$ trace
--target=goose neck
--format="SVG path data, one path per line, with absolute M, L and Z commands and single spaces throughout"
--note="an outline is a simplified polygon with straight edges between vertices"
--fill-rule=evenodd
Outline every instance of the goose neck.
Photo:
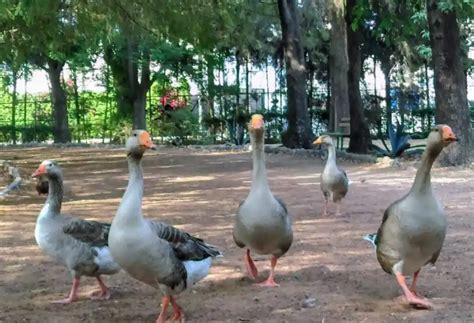
M 417 171 L 413 185 L 411 191 L 415 193 L 423 193 L 431 191 L 431 170 L 435 160 L 443 148 L 428 146 L 423 153 L 420 166 Z
M 116 216 L 117 220 L 129 224 L 137 219 L 142 217 L 141 207 L 142 203 L 143 191 L 144 184 L 143 183 L 143 172 L 141 158 L 142 156 L 129 155 L 127 159 L 128 160 L 129 176 L 128 184 Z
M 49 190 L 47 199 L 41 213 L 42 216 L 51 216 L 60 215 L 61 209 L 63 198 L 63 180 L 61 174 L 56 174 L 48 176 Z
M 252 149 L 252 159 L 253 163 L 252 178 L 252 184 L 251 191 L 254 191 L 262 189 L 268 188 L 268 184 L 266 168 L 265 163 L 264 142 L 263 137 L 259 138 L 251 137 Z

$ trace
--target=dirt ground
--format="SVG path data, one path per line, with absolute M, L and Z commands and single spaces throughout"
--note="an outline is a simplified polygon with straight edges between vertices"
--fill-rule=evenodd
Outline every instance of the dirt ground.
M 418 290 L 433 301 L 436 310 L 428 311 L 413 310 L 397 297 L 401 292 L 394 278 L 383 272 L 376 260 L 373 248 L 361 237 L 378 229 L 385 207 L 408 191 L 415 174 L 414 163 L 405 163 L 399 169 L 378 165 L 341 163 L 353 182 L 342 208 L 343 215 L 321 217 L 322 195 L 319 189 L 319 175 L 324 164 L 321 159 L 283 155 L 267 155 L 267 165 L 272 191 L 286 201 L 294 221 L 294 241 L 290 251 L 278 262 L 276 279 L 282 286 L 272 289 L 256 287 L 244 274 L 243 251 L 234 245 L 231 232 L 237 204 L 249 193 L 251 162 L 249 153 L 207 153 L 182 149 L 160 148 L 144 157 L 145 181 L 144 211 L 146 215 L 174 225 L 221 247 L 226 256 L 216 262 L 207 278 L 178 298 L 188 321 L 199 322 L 219 321 L 280 322 L 392 322 L 405 321 L 428 322 L 474 322 L 474 267 L 473 170 L 456 168 L 432 170 L 434 190 L 446 208 L 449 226 L 444 248 L 436 266 L 422 269 Z M 0 201 L 0 322 L 154 322 L 158 313 L 161 296 L 158 292 L 122 272 L 106 279 L 113 293 L 110 301 L 91 301 L 87 296 L 98 288 L 93 278 L 83 278 L 78 302 L 68 305 L 49 304 L 52 300 L 64 297 L 69 290 L 71 281 L 65 269 L 41 253 L 34 240 L 34 227 L 37 214 L 45 200 L 45 196 L 37 196 L 32 180 L 23 189 Z M 127 166 L 122 149 L 85 148 L 21 148 L 0 151 L 0 158 L 14 161 L 22 170 L 25 176 L 31 173 L 43 159 L 56 159 L 64 168 L 66 196 L 62 211 L 85 218 L 111 222 L 125 188 L 127 177 Z M 269 257 L 256 256 L 261 281 L 268 274 Z

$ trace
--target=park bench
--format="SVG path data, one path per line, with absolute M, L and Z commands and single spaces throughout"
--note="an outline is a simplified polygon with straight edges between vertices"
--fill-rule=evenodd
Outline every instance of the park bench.
M 336 129 L 336 131 L 332 132 L 323 132 L 322 135 L 328 135 L 336 139 L 336 149 L 338 150 L 342 150 L 344 145 L 344 138 L 348 138 L 350 135 L 350 118 L 348 117 L 345 117 L 341 118 Z

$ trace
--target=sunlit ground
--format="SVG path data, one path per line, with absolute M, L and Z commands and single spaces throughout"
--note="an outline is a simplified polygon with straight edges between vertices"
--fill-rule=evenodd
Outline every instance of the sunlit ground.
M 373 249 L 361 236 L 378 229 L 385 207 L 408 191 L 416 170 L 412 163 L 403 164 L 399 169 L 366 164 L 342 164 L 353 182 L 342 208 L 343 216 L 321 217 L 322 197 L 319 188 L 319 177 L 323 164 L 320 159 L 279 155 L 267 155 L 267 163 L 272 191 L 286 201 L 294 221 L 294 243 L 287 255 L 279 260 L 276 279 L 282 287 L 271 289 L 256 288 L 244 275 L 242 258 L 243 252 L 234 245 L 232 237 L 233 218 L 239 202 L 247 195 L 250 183 L 251 162 L 249 153 L 203 153 L 182 149 L 161 148 L 144 156 L 145 194 L 143 206 L 146 215 L 172 224 L 221 247 L 226 257 L 216 262 L 210 275 L 190 292 L 183 294 L 179 299 L 189 321 L 238 321 L 339 322 L 343 321 L 392 322 L 403 320 L 428 322 L 437 321 L 474 321 L 474 298 L 473 191 L 472 170 L 457 168 L 433 170 L 433 188 L 447 210 L 449 226 L 445 245 L 436 267 L 427 267 L 420 275 L 419 292 L 432 299 L 436 309 L 432 311 L 415 311 L 396 298 L 400 292 L 394 278 L 384 273 L 376 261 Z M 34 241 L 34 223 L 45 197 L 37 195 L 31 180 L 23 189 L 0 200 L 0 322 L 153 322 L 158 312 L 161 296 L 151 288 L 121 273 L 107 279 L 113 293 L 111 301 L 91 301 L 86 297 L 97 288 L 93 279 L 83 278 L 78 303 L 63 306 L 50 304 L 52 300 L 64 297 L 70 288 L 70 278 L 64 268 L 56 264 L 41 253 Z M 122 149 L 89 149 L 25 148 L 0 151 L 2 159 L 14 160 L 26 178 L 43 159 L 55 159 L 64 167 L 65 195 L 64 212 L 90 219 L 111 222 L 126 186 L 127 166 Z M 269 257 L 256 256 L 261 280 L 268 274 Z M 6 184 L 0 176 L 0 184 Z

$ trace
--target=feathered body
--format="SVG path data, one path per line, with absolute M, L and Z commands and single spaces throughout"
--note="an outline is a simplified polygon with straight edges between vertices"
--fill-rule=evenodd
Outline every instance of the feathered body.
M 457 140 L 450 127 L 443 125 L 438 125 L 433 128 L 428 137 L 426 149 L 423 154 L 421 164 L 417 172 L 412 186 L 408 194 L 391 204 L 384 213 L 381 225 L 376 235 L 368 235 L 364 238 L 376 246 L 377 259 L 384 271 L 395 275 L 406 296 L 409 303 L 422 308 L 432 308 L 431 303 L 417 295 L 415 291 L 417 277 L 422 267 L 430 263 L 434 265 L 440 254 L 446 234 L 447 222 L 444 210 L 434 193 L 431 186 L 431 170 L 433 163 L 444 147 Z M 413 282 L 411 288 L 406 287 L 405 276 L 413 276 Z
M 325 165 L 320 177 L 320 187 L 325 199 L 325 205 L 323 211 L 323 215 L 327 215 L 327 207 L 329 200 L 337 204 L 337 209 L 336 214 L 339 214 L 339 203 L 347 194 L 349 185 L 349 181 L 346 172 L 340 168 L 338 166 L 336 162 L 336 150 L 332 138 L 324 134 L 315 140 L 314 144 L 323 144 L 327 145 L 328 153 L 328 157 Z
M 78 280 L 81 276 L 97 277 L 100 281 L 100 275 L 104 274 L 111 275 L 116 273 L 121 269 L 113 260 L 110 254 L 107 241 L 110 225 L 94 221 L 86 221 L 69 215 L 61 214 L 61 210 L 63 195 L 63 184 L 62 171 L 56 163 L 47 160 L 43 162 L 33 176 L 44 174 L 48 180 L 48 197 L 37 219 L 35 229 L 35 239 L 42 251 L 59 263 L 67 267 L 73 278 Z M 76 298 L 75 294 L 77 291 L 78 281 L 76 287 L 71 292 L 71 296 L 63 302 L 73 302 Z M 100 284 L 104 297 L 109 297 L 108 291 L 101 280 Z
M 252 149 L 252 158 L 253 164 L 251 189 L 247 197 L 239 206 L 235 220 L 233 231 L 233 237 L 236 245 L 242 248 L 247 247 L 247 253 L 245 259 L 250 278 L 256 279 L 257 270 L 250 255 L 250 251 L 260 254 L 268 254 L 272 255 L 272 269 L 269 278 L 264 284 L 266 286 L 277 286 L 273 279 L 273 272 L 277 259 L 286 253 L 289 249 L 293 240 L 292 222 L 286 206 L 283 201 L 272 194 L 268 182 L 265 163 L 264 142 L 264 123 L 262 115 L 253 115 L 249 127 Z
M 175 311 L 175 318 L 182 318 L 182 313 L 173 296 L 180 293 L 200 280 L 207 276 L 213 258 L 220 256 L 220 251 L 215 247 L 206 243 L 202 240 L 169 225 L 158 221 L 144 218 L 142 211 L 142 201 L 144 186 L 141 160 L 145 149 L 153 147 L 149 134 L 142 130 L 134 130 L 126 145 L 129 169 L 129 182 L 111 226 L 109 237 L 109 243 L 114 260 L 129 274 L 136 279 L 162 291 L 164 295 L 162 310 L 157 322 L 163 322 L 165 318 L 165 313 L 168 303 L 171 302 Z

